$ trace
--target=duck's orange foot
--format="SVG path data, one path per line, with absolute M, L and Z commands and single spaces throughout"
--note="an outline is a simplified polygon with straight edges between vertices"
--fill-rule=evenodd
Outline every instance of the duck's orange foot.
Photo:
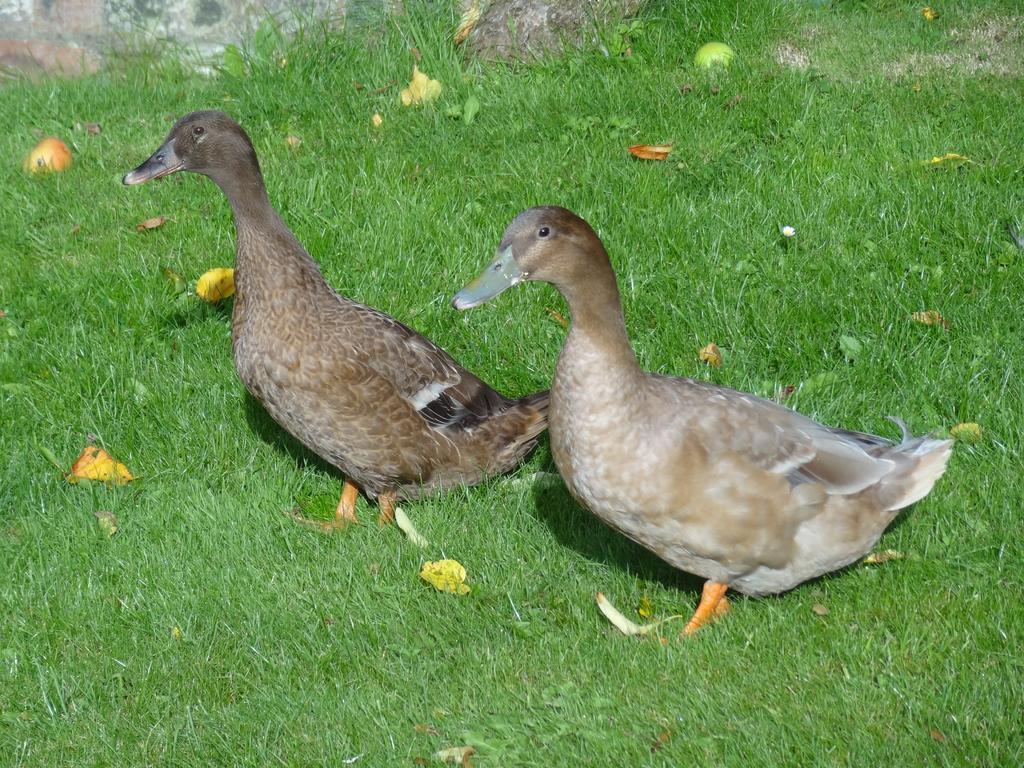
M 321 520 L 311 519 L 301 515 L 298 508 L 287 513 L 289 517 L 301 524 L 318 530 L 323 533 L 328 534 L 341 530 L 356 522 L 355 508 L 359 490 L 356 485 L 346 480 L 343 486 L 342 493 L 336 509 L 334 517 L 330 520 Z
M 682 635 L 690 635 L 697 631 L 700 627 L 709 622 L 716 617 L 725 614 L 729 609 L 729 602 L 725 595 L 728 588 L 727 584 L 715 582 L 709 580 L 704 585 L 700 602 L 693 615 L 682 631 Z

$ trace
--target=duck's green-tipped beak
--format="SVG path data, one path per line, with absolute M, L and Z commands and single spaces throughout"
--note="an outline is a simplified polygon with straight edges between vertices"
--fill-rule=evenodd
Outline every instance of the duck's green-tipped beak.
M 176 153 L 173 138 L 163 145 L 149 158 L 136 168 L 125 175 L 122 182 L 126 185 L 133 185 L 138 184 L 165 176 L 182 169 L 183 163 Z
M 489 300 L 508 288 L 522 281 L 526 276 L 520 269 L 516 263 L 511 246 L 499 251 L 497 258 L 475 279 L 455 295 L 452 300 L 452 306 L 459 310 L 465 310 L 479 305 Z

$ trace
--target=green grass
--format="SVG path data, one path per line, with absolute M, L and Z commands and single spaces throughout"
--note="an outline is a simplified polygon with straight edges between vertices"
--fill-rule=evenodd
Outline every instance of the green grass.
M 412 13 L 374 31 L 323 38 L 313 26 L 275 55 L 272 38 L 261 41 L 244 76 L 202 76 L 172 61 L 122 61 L 85 80 L 6 83 L 0 94 L 0 425 L 0 765 L 334 765 L 407 766 L 447 745 L 475 744 L 479 766 L 1015 765 L 1023 762 L 1021 481 L 1024 255 L 1008 244 L 1005 221 L 1024 222 L 1021 17 L 1010 3 L 946 3 L 930 25 L 911 2 L 811 4 L 654 4 L 644 15 L 628 61 L 587 51 L 526 66 L 464 62 L 448 43 L 453 15 Z M 648 369 L 700 377 L 764 395 L 814 379 L 787 402 L 824 422 L 893 435 L 885 414 L 901 415 L 919 432 L 976 420 L 985 430 L 979 445 L 960 445 L 936 491 L 901 517 L 880 543 L 907 556 L 879 567 L 856 566 L 773 599 L 735 599 L 731 615 L 687 642 L 620 637 L 594 609 L 598 589 L 631 616 L 645 595 L 660 617 L 692 610 L 700 585 L 604 527 L 553 484 L 531 484 L 531 473 L 551 466 L 545 442 L 516 476 L 404 506 L 432 546 L 421 553 L 360 501 L 364 525 L 328 539 L 294 525 L 281 511 L 334 503 L 341 478 L 290 442 L 246 396 L 230 362 L 229 310 L 173 298 L 159 271 L 169 265 L 190 279 L 233 260 L 233 230 L 226 200 L 208 180 L 188 175 L 130 190 L 118 180 L 162 142 L 172 114 L 210 106 L 228 109 L 252 134 L 273 201 L 339 290 L 416 326 L 509 395 L 546 387 L 565 331 L 544 310 L 566 310 L 551 288 L 531 285 L 469 314 L 451 311 L 447 300 L 489 260 L 508 220 L 526 206 L 552 202 L 574 208 L 599 230 L 618 270 L 634 346 Z M 67 484 L 39 451 L 48 447 L 68 466 L 91 435 L 140 477 L 125 488 Z M 445 555 L 466 564 L 474 591 L 464 599 L 435 593 L 416 578 L 421 561 Z M 31 178 L 19 166 L 39 133 L 63 136 L 76 161 L 64 174 Z M 406 110 L 397 99 L 412 67 L 411 45 L 422 51 L 421 69 L 445 84 L 437 106 Z M 691 68 L 692 50 L 717 37 L 738 51 L 731 70 L 710 77 Z M 632 161 L 626 145 L 674 141 L 669 162 Z M 922 160 L 956 151 L 975 161 L 961 170 L 926 170 Z M 444 113 L 473 93 L 483 106 L 470 126 Z M 713 339 L 726 354 L 720 370 L 702 368 L 695 352 Z M 119 516 L 120 533 L 107 540 L 92 513 L 105 508 Z M 910 312 L 937 308 L 951 328 L 916 325 Z M 782 44 L 808 58 L 802 70 L 776 60 Z M 172 218 L 163 228 L 138 234 L 133 225 L 156 214 Z M 843 334 L 864 344 L 851 362 L 838 347 Z M 792 249 L 779 245 L 782 224 L 798 230 Z M 101 122 L 99 136 L 72 128 L 76 122 Z

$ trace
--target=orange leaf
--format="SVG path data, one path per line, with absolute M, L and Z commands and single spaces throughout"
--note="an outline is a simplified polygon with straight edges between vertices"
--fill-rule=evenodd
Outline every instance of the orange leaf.
M 69 471 L 66 475 L 68 482 L 73 484 L 83 479 L 92 480 L 97 480 L 116 485 L 122 485 L 134 479 L 127 467 L 113 459 L 104 449 L 89 444 L 84 449 Z
M 157 216 L 145 220 L 137 224 L 135 228 L 137 232 L 154 229 L 162 226 L 168 219 L 164 216 Z
M 638 158 L 648 160 L 666 160 L 673 149 L 673 145 L 669 144 L 661 145 L 646 145 L 642 144 L 630 146 L 628 150 L 631 154 Z

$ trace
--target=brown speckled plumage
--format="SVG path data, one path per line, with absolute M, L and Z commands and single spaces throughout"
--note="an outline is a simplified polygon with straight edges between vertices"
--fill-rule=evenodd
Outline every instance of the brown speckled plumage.
M 712 384 L 646 373 L 639 367 L 627 336 L 615 275 L 600 240 L 586 222 L 564 208 L 544 207 L 523 212 L 507 229 L 492 267 L 454 299 L 459 309 L 475 305 L 523 279 L 551 282 L 566 298 L 573 322 L 557 365 L 551 391 L 550 430 L 553 458 L 572 495 L 601 519 L 679 568 L 750 595 L 782 592 L 866 555 L 899 510 L 926 495 L 946 468 L 952 442 L 906 434 L 898 445 L 884 438 L 827 427 L 775 403 Z M 504 284 L 488 276 L 501 272 Z
M 270 204 L 251 142 L 241 128 L 223 112 L 197 112 L 178 120 L 164 145 L 148 161 L 125 177 L 125 183 L 136 183 L 183 169 L 208 175 L 225 193 L 232 205 L 237 232 L 236 292 L 232 318 L 232 339 L 236 371 L 246 387 L 282 427 L 374 498 L 384 494 L 406 499 L 443 487 L 476 483 L 489 476 L 510 470 L 531 449 L 546 425 L 547 391 L 516 400 L 504 398 L 429 340 L 385 314 L 339 295 L 328 285 L 315 261 L 309 256 Z

